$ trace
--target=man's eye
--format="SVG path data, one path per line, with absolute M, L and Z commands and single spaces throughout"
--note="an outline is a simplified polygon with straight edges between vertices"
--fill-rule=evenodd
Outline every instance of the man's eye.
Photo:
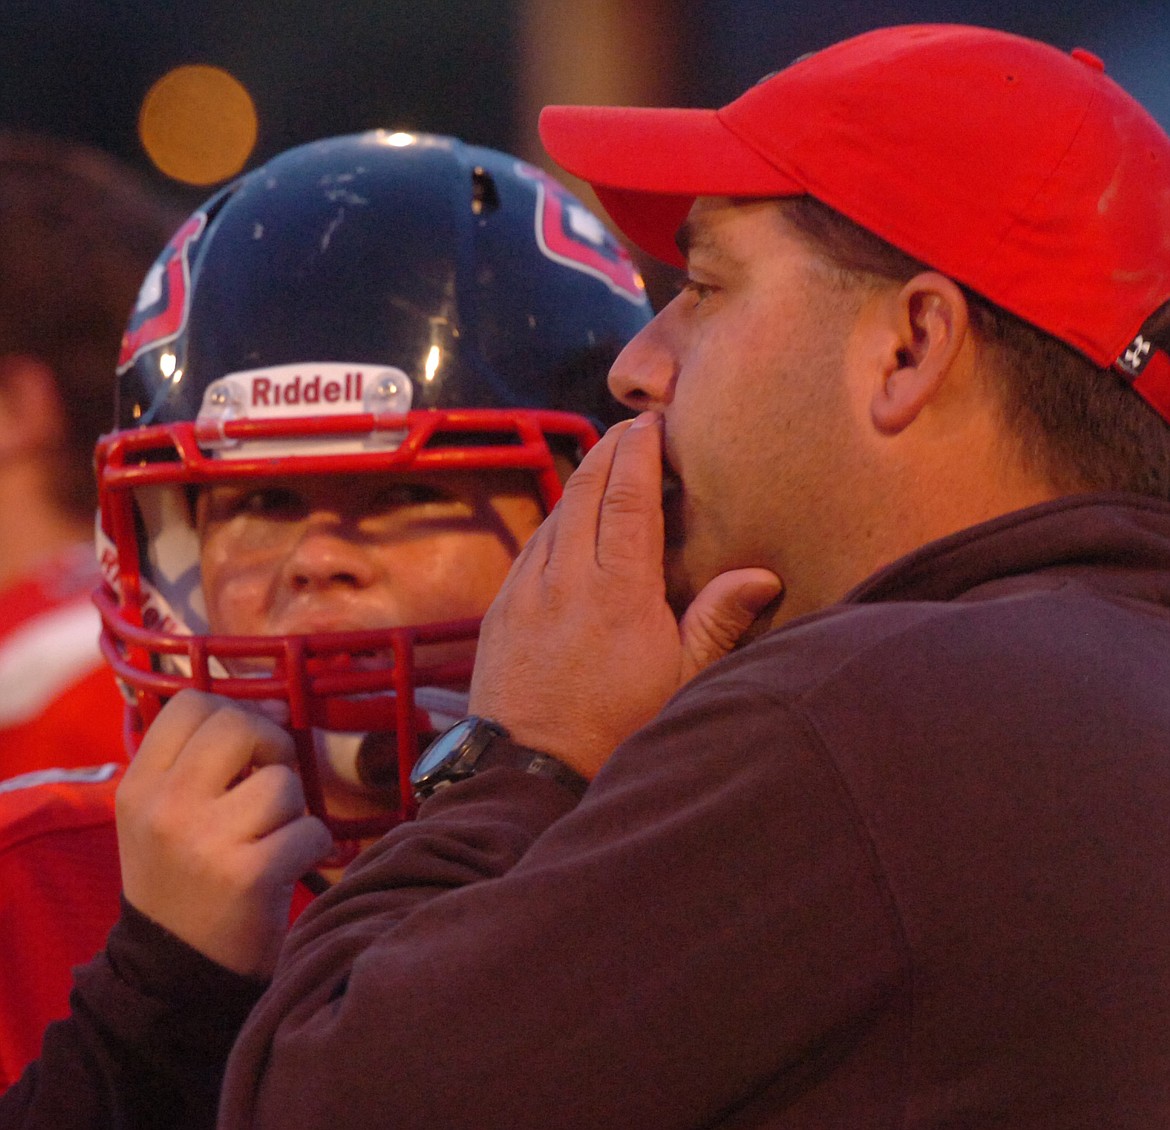
M 680 293 L 688 294 L 696 305 L 700 304 L 712 295 L 716 288 L 708 284 L 703 283 L 691 277 L 686 277 L 679 286 Z

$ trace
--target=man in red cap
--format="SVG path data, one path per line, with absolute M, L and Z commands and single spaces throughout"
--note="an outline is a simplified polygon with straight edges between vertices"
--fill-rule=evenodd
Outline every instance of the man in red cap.
M 414 769 L 421 818 L 388 834 L 300 919 L 230 1059 L 220 1127 L 879 1127 L 1146 1128 L 1170 1122 L 1170 449 L 1166 306 L 1170 298 L 1170 140 L 1091 58 L 986 29 L 931 26 L 878 30 L 795 62 L 720 111 L 555 108 L 543 117 L 544 141 L 557 161 L 592 183 L 615 221 L 641 248 L 687 267 L 686 287 L 624 350 L 610 385 L 641 416 L 610 431 L 570 481 L 561 503 L 522 552 L 484 625 L 467 719 L 436 741 Z M 542 758 L 591 781 L 584 794 L 522 767 Z

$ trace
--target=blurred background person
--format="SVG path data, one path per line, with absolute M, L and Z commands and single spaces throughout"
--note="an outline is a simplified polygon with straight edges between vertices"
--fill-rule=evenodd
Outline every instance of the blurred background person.
M 20 952 L 36 953 L 41 962 L 76 959 L 45 928 L 44 915 L 59 916 L 84 943 L 90 938 L 74 912 L 78 899 L 117 898 L 94 858 L 114 849 L 113 830 L 95 829 L 91 813 L 74 802 L 73 788 L 114 774 L 125 758 L 122 730 L 124 702 L 97 646 L 101 621 L 91 599 L 99 578 L 92 541 L 97 494 L 93 480 L 93 443 L 111 424 L 108 390 L 122 334 L 143 276 L 181 216 L 141 174 L 93 147 L 31 132 L 7 131 L 0 134 L 0 881 L 13 912 L 0 914 L 0 948 L 6 961 Z M 10 1057 L 12 1027 L 5 1023 L 0 1040 L 0 1080 Z M 21 1025 L 0 987 L 0 1013 Z M 17 991 L 33 994 L 39 986 L 25 985 Z
M 97 649 L 99 622 L 89 596 L 98 582 L 91 539 L 97 496 L 93 485 L 92 450 L 98 435 L 109 427 L 108 383 L 141 276 L 165 244 L 177 214 L 138 173 L 89 146 L 27 133 L 0 132 L 0 531 L 0 780 L 38 769 L 59 769 L 122 759 L 121 700 Z

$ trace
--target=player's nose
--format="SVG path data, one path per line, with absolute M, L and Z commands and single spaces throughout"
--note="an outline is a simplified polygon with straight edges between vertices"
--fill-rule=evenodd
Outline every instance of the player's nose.
M 334 512 L 316 511 L 308 516 L 288 555 L 284 570 L 287 582 L 298 591 L 337 585 L 359 589 L 373 583 L 375 576 L 374 560 L 358 531 Z

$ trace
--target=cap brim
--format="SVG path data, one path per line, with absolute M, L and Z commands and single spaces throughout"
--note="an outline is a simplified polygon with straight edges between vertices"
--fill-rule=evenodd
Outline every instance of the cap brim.
M 618 228 L 637 246 L 665 262 L 680 265 L 684 262 L 675 244 L 675 235 L 697 196 L 782 196 L 804 192 L 804 187 L 761 157 L 723 124 L 717 111 L 694 109 L 659 109 L 634 107 L 548 106 L 538 119 L 541 138 L 550 156 L 568 172 L 589 183 Z

